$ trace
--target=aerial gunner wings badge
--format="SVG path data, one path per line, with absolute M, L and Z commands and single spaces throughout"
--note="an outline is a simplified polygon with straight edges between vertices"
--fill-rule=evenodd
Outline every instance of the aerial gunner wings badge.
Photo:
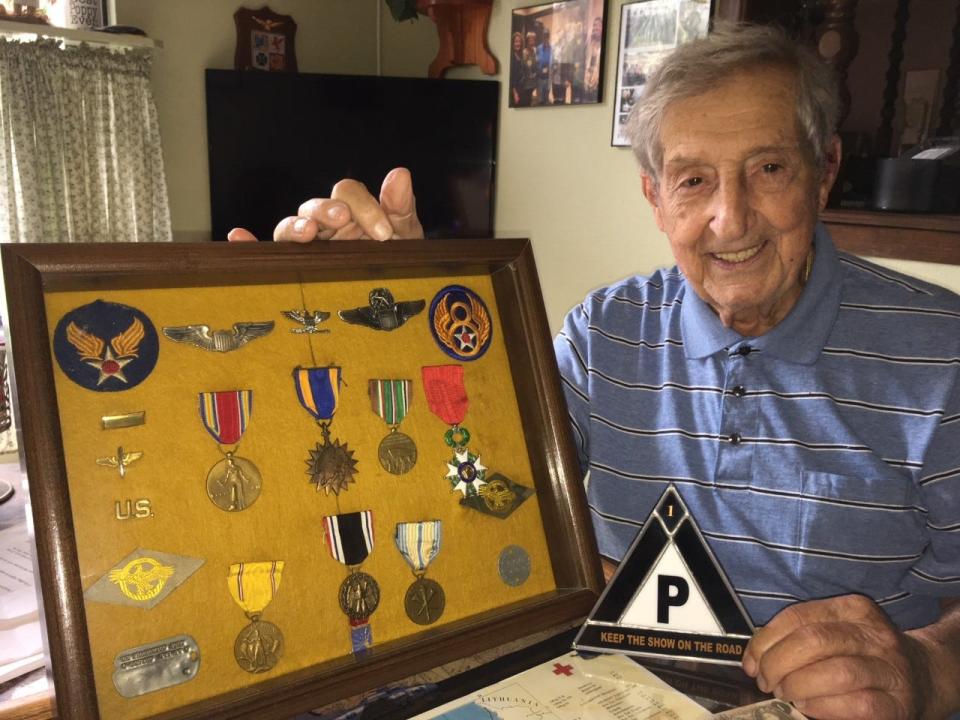
M 53 337 L 54 353 L 60 367 L 66 376 L 83 388 L 100 392 L 113 392 L 127 390 L 142 383 L 156 366 L 159 350 L 158 336 L 153 324 L 141 310 L 122 304 L 97 300 L 92 303 L 77 308 L 65 314 L 57 324 Z
M 386 288 L 375 288 L 368 295 L 368 306 L 338 311 L 338 316 L 344 321 L 351 324 L 363 325 L 373 329 L 390 331 L 402 326 L 408 319 L 420 313 L 425 308 L 425 300 L 417 300 L 396 302 L 391 292 Z
M 431 303 L 429 315 L 431 330 L 434 338 L 441 350 L 454 359 L 464 361 L 473 361 L 483 356 L 491 343 L 493 333 L 491 316 L 483 300 L 474 292 L 468 288 L 456 284 L 444 288 L 435 296 Z
M 755 627 L 675 487 L 671 484 L 663 494 L 575 639 L 574 646 L 578 650 L 658 657 L 672 657 L 738 665 Z
M 110 571 L 84 592 L 87 601 L 102 602 L 151 609 L 161 602 L 175 589 L 189 578 L 204 563 L 203 559 L 175 555 L 154 550 L 137 549 L 114 565 Z
M 274 321 L 263 321 L 259 322 L 236 322 L 230 330 L 218 330 L 212 331 L 208 325 L 201 324 L 184 326 L 166 327 L 162 329 L 163 333 L 167 338 L 176 342 L 191 344 L 205 350 L 224 353 L 239 349 L 253 340 L 269 334 L 274 328 Z

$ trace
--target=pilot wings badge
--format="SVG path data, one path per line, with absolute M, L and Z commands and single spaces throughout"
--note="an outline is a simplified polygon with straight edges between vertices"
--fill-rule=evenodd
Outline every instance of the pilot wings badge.
M 159 345 L 156 330 L 147 316 L 135 308 L 125 305 L 98 300 L 87 305 L 74 309 L 62 317 L 54 331 L 54 352 L 60 367 L 69 378 L 86 389 L 98 391 L 120 391 L 134 387 L 144 380 L 154 368 L 157 361 Z
M 262 337 L 270 333 L 274 327 L 274 321 L 262 321 L 260 322 L 239 322 L 234 324 L 232 330 L 216 330 L 212 332 L 209 325 L 193 325 L 162 328 L 163 334 L 170 340 L 194 345 L 202 349 L 223 353 L 238 349 L 255 339 Z

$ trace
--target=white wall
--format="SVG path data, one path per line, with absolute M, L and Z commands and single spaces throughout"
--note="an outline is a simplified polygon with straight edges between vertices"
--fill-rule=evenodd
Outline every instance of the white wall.
M 245 5 L 237 0 L 117 0 L 116 23 L 139 27 L 164 44 L 156 56 L 153 79 L 164 153 L 173 228 L 178 237 L 210 235 L 210 215 L 204 74 L 206 68 L 233 69 L 236 43 L 234 12 Z M 291 15 L 297 24 L 295 43 L 299 71 L 357 74 L 374 74 L 376 69 L 376 23 L 378 0 L 271 0 L 269 6 L 277 13 Z M 244 6 L 261 8 L 264 3 L 257 1 Z
M 589 290 L 623 276 L 673 263 L 670 253 L 641 194 L 638 177 L 630 150 L 610 146 L 621 0 L 609 0 L 602 104 L 571 107 L 510 109 L 502 86 L 496 204 L 497 234 L 532 238 L 550 323 L 557 330 L 566 311 L 581 300 Z M 236 0 L 117 0 L 117 23 L 140 26 L 165 44 L 157 56 L 154 75 L 174 229 L 180 237 L 210 233 L 203 69 L 232 67 L 236 35 L 232 16 L 239 5 Z M 394 22 L 383 0 L 272 0 L 274 11 L 292 15 L 297 23 L 297 58 L 303 72 L 376 74 L 378 11 L 382 32 L 379 46 L 384 75 L 423 76 L 438 47 L 435 25 L 427 18 L 401 23 Z M 505 86 L 509 64 L 508 47 L 511 9 L 532 4 L 532 0 L 496 0 L 487 38 L 502 68 L 496 78 Z M 922 263 L 889 262 L 893 266 L 960 291 L 960 268 Z M 450 70 L 447 77 L 486 79 L 475 66 Z
M 607 4 L 607 16 L 603 103 L 589 106 L 546 108 L 508 108 L 505 88 L 509 69 L 510 10 L 532 4 L 534 0 L 498 0 L 494 4 L 488 37 L 493 54 L 500 60 L 501 110 L 496 202 L 496 228 L 499 235 L 518 235 L 532 238 L 551 327 L 559 329 L 564 314 L 592 289 L 630 273 L 647 271 L 673 263 L 665 238 L 659 232 L 640 190 L 639 178 L 629 149 L 610 146 L 621 7 L 625 0 L 610 0 Z M 394 23 L 384 8 L 382 51 L 384 74 L 424 76 L 438 46 L 434 24 L 427 18 L 400 24 Z M 876 261 L 960 292 L 960 266 L 885 260 Z M 459 68 L 449 71 L 447 77 L 484 78 L 477 68 Z

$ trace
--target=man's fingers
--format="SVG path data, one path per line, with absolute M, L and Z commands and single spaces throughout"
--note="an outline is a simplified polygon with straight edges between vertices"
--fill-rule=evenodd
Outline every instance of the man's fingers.
M 256 242 L 257 238 L 249 231 L 244 228 L 233 228 L 227 235 L 227 240 L 230 242 Z
M 381 187 L 380 198 L 381 207 L 386 214 L 393 228 L 393 238 L 414 239 L 423 238 L 424 232 L 416 212 L 416 206 L 411 177 L 409 170 L 401 167 L 392 169 L 385 177 Z
M 844 596 L 799 603 L 784 609 L 754 635 L 747 647 L 743 661 L 744 669 L 750 676 L 756 676 L 760 658 L 772 647 L 803 626 L 824 622 L 851 621 L 867 617 L 875 612 L 875 606 L 868 598 L 857 595 Z
M 353 221 L 349 206 L 340 201 L 328 198 L 315 198 L 302 203 L 298 210 L 298 216 L 315 219 L 321 228 L 321 233 L 327 229 L 336 231 Z
M 337 230 L 334 234 L 329 237 L 330 240 L 350 240 L 369 239 L 361 226 L 354 222 L 350 222 L 349 224 Z
M 280 221 L 277 225 L 274 231 L 274 241 L 283 241 L 300 242 L 304 243 L 312 241 L 317 235 L 319 228 L 317 223 L 314 219 L 299 217 L 287 217 Z
M 863 690 L 851 694 L 827 696 L 795 703 L 796 708 L 806 716 L 820 720 L 875 720 L 879 718 L 901 718 L 905 720 L 910 717 L 909 710 L 901 707 L 893 697 L 877 690 Z
M 362 183 L 351 179 L 346 179 L 338 182 L 332 189 L 331 197 L 344 203 L 350 208 L 353 220 L 363 229 L 363 233 L 376 240 L 388 240 L 393 236 L 394 232 L 392 225 L 377 201 Z
M 823 696 L 848 694 L 863 690 L 897 691 L 902 689 L 902 678 L 884 659 L 876 657 L 862 657 L 838 656 L 808 665 L 786 675 L 771 689 L 779 698 L 789 701 L 801 701 Z

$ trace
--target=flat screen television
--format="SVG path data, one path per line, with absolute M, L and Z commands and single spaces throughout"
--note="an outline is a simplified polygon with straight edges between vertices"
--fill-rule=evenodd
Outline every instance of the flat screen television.
M 411 169 L 419 214 L 428 237 L 492 237 L 494 224 L 494 194 L 499 98 L 499 82 L 246 71 L 206 70 L 206 93 L 212 228 L 213 238 L 224 239 L 231 227 L 245 227 L 262 239 L 270 239 L 276 222 L 295 213 L 300 203 L 308 198 L 328 196 L 331 185 L 341 178 L 358 179 L 377 196 L 382 178 L 395 165 Z

